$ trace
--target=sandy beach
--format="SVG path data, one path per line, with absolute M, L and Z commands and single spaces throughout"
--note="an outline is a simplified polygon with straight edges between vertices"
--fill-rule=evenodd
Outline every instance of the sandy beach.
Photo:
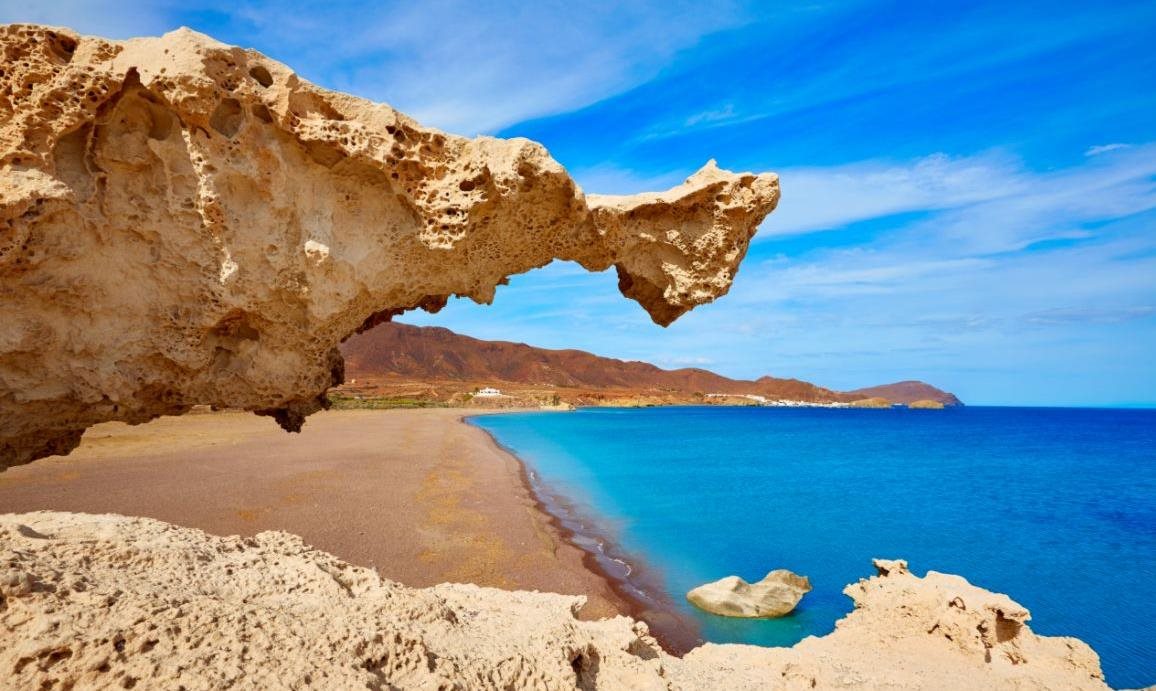
M 588 596 L 582 619 L 638 613 L 590 563 L 538 505 L 526 483 L 520 461 L 496 446 L 487 433 L 463 422 L 461 409 L 373 410 L 328 411 L 311 417 L 300 434 L 286 434 L 271 419 L 243 413 L 222 412 L 161 419 L 137 427 L 112 422 L 89 429 L 80 447 L 70 455 L 49 458 L 0 473 L 0 513 L 48 510 L 146 516 L 220 535 L 251 535 L 269 529 L 300 534 L 309 544 L 408 585 L 422 587 L 444 582 L 468 582 L 486 586 Z

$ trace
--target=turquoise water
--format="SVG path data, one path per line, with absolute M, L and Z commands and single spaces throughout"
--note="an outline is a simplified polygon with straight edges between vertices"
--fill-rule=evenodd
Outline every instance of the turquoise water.
M 542 486 L 568 498 L 631 561 L 644 568 L 674 602 L 701 625 L 700 635 L 708 641 L 790 645 L 807 635 L 824 635 L 852 607 L 841 588 L 872 573 L 871 557 L 905 558 L 920 575 L 927 569 L 963 575 L 974 584 L 1007 594 L 1031 610 L 1036 633 L 1077 636 L 1097 649 L 1110 685 L 1133 688 L 1156 683 L 1156 426 L 1156 410 L 967 408 L 939 411 L 688 407 L 644 409 L 585 409 L 571 414 L 537 413 L 486 416 L 471 420 L 521 457 Z M 702 613 L 685 603 L 683 594 L 694 586 L 733 573 L 754 581 L 777 567 L 808 575 L 814 587 L 794 615 L 778 620 L 735 620 Z

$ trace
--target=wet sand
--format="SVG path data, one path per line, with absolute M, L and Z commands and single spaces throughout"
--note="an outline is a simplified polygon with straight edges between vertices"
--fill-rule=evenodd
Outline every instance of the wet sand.
M 418 587 L 444 582 L 470 582 L 485 586 L 586 595 L 589 599 L 581 618 L 598 618 L 619 613 L 638 615 L 637 609 L 574 543 L 531 493 L 521 462 L 498 447 L 486 433 L 461 421 L 461 409 L 330 411 L 311 416 L 299 435 L 286 434 L 270 419 L 244 413 L 209 413 L 162 419 L 136 427 L 111 422 L 88 430 L 80 447 L 68 456 L 47 458 L 0 473 L 0 513 L 49 510 L 146 516 L 220 535 L 247 534 L 280 529 L 300 535 L 310 544 L 357 565 L 372 566 L 385 577 Z

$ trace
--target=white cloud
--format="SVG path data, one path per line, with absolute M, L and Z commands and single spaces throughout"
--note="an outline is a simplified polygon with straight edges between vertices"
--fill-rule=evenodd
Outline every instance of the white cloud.
M 1125 307 L 1065 308 L 1058 308 L 1030 313 L 1023 316 L 1024 321 L 1032 325 L 1045 326 L 1086 323 L 1091 324 L 1115 324 L 1150 317 L 1156 314 L 1156 307 L 1148 305 Z
M 701 123 L 713 123 L 723 121 L 730 121 L 736 118 L 737 114 L 733 103 L 728 103 L 717 109 L 703 111 L 689 117 L 684 122 L 684 127 L 692 127 Z
M 310 2 L 209 0 L 191 8 L 168 0 L 0 0 L 0 21 L 44 23 L 71 27 L 81 32 L 116 38 L 159 34 L 188 22 L 220 39 L 259 49 L 299 70 L 304 77 L 333 88 L 389 103 L 426 124 L 467 135 L 493 131 L 520 121 L 574 110 L 638 85 L 656 75 L 680 51 L 688 49 L 706 35 L 745 24 L 752 19 L 739 0 L 713 2 L 708 12 L 691 0 L 644 0 L 634 3 L 577 4 L 555 0 L 519 4 L 486 0 L 431 0 L 415 3 Z
M 744 11 L 733 1 L 713 4 L 709 13 L 690 0 L 650 1 L 630 4 L 584 5 L 552 0 L 530 3 L 442 0 L 371 7 L 334 4 L 324 12 L 292 13 L 268 1 L 240 9 L 221 7 L 254 27 L 254 41 L 290 49 L 314 69 L 310 75 L 337 88 L 389 103 L 427 124 L 463 134 L 491 132 L 519 121 L 573 110 L 634 86 L 652 77 L 679 51 L 690 47 L 705 35 L 746 22 Z
M 879 295 L 910 290 L 915 285 L 947 274 L 980 269 L 992 265 L 994 261 L 975 258 L 945 259 L 903 257 L 903 261 L 889 262 L 870 252 L 854 250 L 840 253 L 836 262 L 804 264 L 788 267 L 778 272 L 773 282 L 774 291 L 784 296 L 803 292 L 810 297 L 824 296 Z
M 1084 156 L 1096 156 L 1105 153 L 1122 149 L 1130 148 L 1130 145 L 1122 143 L 1111 143 L 1104 145 L 1095 145 L 1088 148 L 1085 152 Z
M 762 226 L 758 237 L 763 239 L 840 228 L 849 224 L 906 213 L 929 213 L 930 219 L 911 228 L 916 241 L 921 236 L 948 236 L 969 251 L 1011 251 L 1043 240 L 1085 237 L 1082 224 L 1138 213 L 1156 207 L 1156 144 L 1119 149 L 1113 156 L 1088 158 L 1082 165 L 1042 173 L 1026 169 L 1017 159 L 995 152 L 960 159 L 936 154 L 904 164 L 892 164 L 870 161 L 828 168 L 785 169 L 779 172 L 783 195 L 778 209 Z
M 904 213 L 947 209 L 1017 193 L 1023 189 L 1019 163 L 997 152 L 966 158 L 953 158 L 939 153 L 903 164 L 868 161 L 827 168 L 794 168 L 779 171 L 783 195 L 779 207 L 763 226 L 759 236 L 764 238 L 837 228 L 850 223 Z
M 1042 173 L 1020 170 L 1007 183 L 1013 187 L 1013 192 L 947 211 L 910 228 L 913 242 L 928 237 L 957 253 L 991 253 L 1016 251 L 1046 241 L 1079 239 L 1095 236 L 1093 225 L 1107 220 L 1123 218 L 1156 208 L 1156 144 L 1122 150 L 1112 156 L 1089 158 L 1083 165 Z

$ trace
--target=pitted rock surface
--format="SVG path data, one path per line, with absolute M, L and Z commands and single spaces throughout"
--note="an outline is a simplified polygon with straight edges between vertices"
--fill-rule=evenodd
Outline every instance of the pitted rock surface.
M 562 259 L 594 272 L 616 267 L 620 289 L 664 326 L 688 310 L 726 293 L 759 223 L 779 201 L 777 176 L 727 173 L 710 163 L 672 191 L 623 197 L 586 195 L 541 145 L 524 139 L 463 138 L 424 127 L 389 106 L 313 86 L 287 67 L 253 51 L 225 45 L 185 28 L 157 38 L 112 41 L 39 26 L 0 26 L 0 461 L 4 468 L 74 448 L 85 428 L 110 419 L 137 423 L 202 404 L 268 413 L 290 431 L 324 404 L 323 392 L 342 380 L 341 340 L 410 308 L 439 309 L 453 295 L 488 304 L 508 277 Z
M 846 588 L 857 606 L 827 637 L 809 637 L 791 648 L 706 644 L 679 659 L 664 652 L 643 624 L 622 616 L 590 622 L 575 617 L 585 598 L 447 584 L 421 589 L 406 587 L 305 545 L 298 536 L 270 531 L 251 537 L 219 537 L 146 518 L 50 512 L 0 515 L 0 678 L 5 688 L 95 688 L 278 689 L 282 688 L 563 689 L 1106 689 L 1095 652 L 1077 639 L 1038 636 L 1027 627 L 1028 611 L 1007 597 L 978 588 L 959 577 L 931 572 L 921 579 L 896 562 L 880 563 L 879 574 Z

